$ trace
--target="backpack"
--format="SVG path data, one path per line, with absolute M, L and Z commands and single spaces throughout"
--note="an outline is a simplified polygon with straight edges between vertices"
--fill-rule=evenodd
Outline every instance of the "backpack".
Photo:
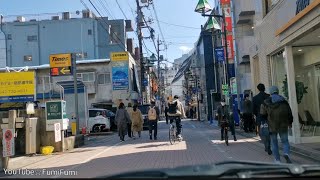
M 173 114 L 177 114 L 178 109 L 178 105 L 177 101 L 174 103 L 168 103 L 169 108 L 168 109 L 168 113 Z
M 153 107 L 149 109 L 148 114 L 148 119 L 151 120 L 156 120 L 157 118 L 157 114 L 155 108 L 156 107 Z

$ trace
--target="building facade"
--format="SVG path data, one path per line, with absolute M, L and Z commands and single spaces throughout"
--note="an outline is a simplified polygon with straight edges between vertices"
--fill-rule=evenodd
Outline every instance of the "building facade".
M 97 18 L 89 11 L 84 10 L 81 15 L 80 11 L 76 13 L 65 12 L 61 14 L 56 14 L 50 17 L 44 15 L 40 15 L 36 17 L 30 16 L 17 16 L 16 19 L 8 18 L 4 17 L 4 21 L 2 25 L 2 30 L 6 37 L 6 62 L 1 62 L 1 64 L 9 67 L 36 66 L 44 64 L 48 64 L 50 54 L 69 53 L 76 53 L 80 55 L 79 60 L 92 59 L 102 59 L 109 58 L 111 52 L 127 51 L 128 46 L 132 54 L 134 54 L 133 50 L 132 39 L 127 39 L 127 32 L 132 31 L 131 21 L 119 20 L 109 20 L 105 17 L 101 18 Z
M 256 1 L 256 10 L 254 31 L 255 37 L 255 43 L 250 49 L 251 58 L 252 88 L 256 92 L 256 84 L 260 82 L 265 84 L 267 88 L 273 85 L 279 86 L 280 94 L 286 97 L 290 104 L 293 114 L 294 120 L 293 127 L 290 131 L 290 141 L 294 143 L 299 143 L 320 142 L 319 120 L 320 114 L 320 77 L 319 73 L 320 55 L 320 1 L 316 0 L 288 0 L 266 1 Z

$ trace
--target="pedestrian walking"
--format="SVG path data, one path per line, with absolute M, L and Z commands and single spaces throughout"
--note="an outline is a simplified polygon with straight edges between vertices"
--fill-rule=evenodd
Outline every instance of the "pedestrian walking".
M 151 105 L 148 111 L 148 116 L 149 128 L 149 132 L 150 140 L 152 140 L 152 132 L 153 134 L 154 140 L 157 140 L 157 126 L 159 118 L 160 113 L 159 108 L 155 106 L 155 102 L 153 101 L 152 100 Z
M 165 112 L 166 124 L 168 124 L 168 106 L 165 107 Z
M 290 147 L 288 139 L 288 128 L 292 128 L 293 119 L 292 112 L 289 104 L 285 99 L 283 96 L 279 95 L 279 90 L 277 86 L 271 86 L 270 91 L 271 97 L 270 97 L 264 101 L 267 107 L 267 112 L 269 125 L 269 129 L 271 136 L 272 152 L 274 156 L 275 160 L 276 163 L 280 163 L 280 157 L 278 143 L 278 136 L 279 134 L 283 147 L 284 158 L 285 158 L 287 163 L 292 163 L 292 162 L 289 156 L 290 151 Z
M 257 89 L 259 90 L 259 94 L 253 97 L 253 113 L 255 117 L 256 123 L 256 133 L 260 135 L 261 140 L 262 140 L 265 147 L 265 151 L 269 154 L 271 154 L 272 153 L 271 148 L 271 141 L 270 136 L 264 134 L 260 132 L 261 124 L 262 124 L 261 121 L 263 121 L 263 118 L 260 112 L 261 108 L 261 106 L 268 97 L 269 99 L 270 95 L 266 93 L 265 92 L 265 88 L 264 84 L 261 84 L 261 83 L 257 85 Z
M 260 129 L 259 133 L 261 138 L 263 142 L 265 147 L 265 151 L 270 155 L 272 154 L 271 147 L 271 141 L 270 136 L 269 125 L 267 111 L 267 106 L 265 102 L 264 101 L 261 105 L 260 112 L 260 123 L 261 121 Z
M 124 103 L 120 103 L 120 104 L 116 113 L 115 120 L 118 128 L 118 132 L 121 141 L 124 141 L 125 136 L 127 133 L 127 128 L 128 123 L 131 123 L 130 117 L 126 109 L 125 108 Z
M 181 130 L 182 129 L 181 120 L 182 118 L 186 118 L 184 107 L 180 100 L 178 95 L 175 95 L 173 101 L 168 102 L 168 106 L 169 108 L 168 113 L 170 121 L 170 125 L 175 119 L 176 125 L 177 130 L 176 135 L 179 138 L 177 139 L 182 139 Z
M 131 115 L 133 111 L 132 104 L 130 103 L 128 103 L 127 111 L 130 117 L 130 119 L 132 119 Z M 132 133 L 131 129 L 132 125 L 130 121 L 127 125 L 128 129 L 127 128 L 128 133 L 128 137 L 131 138 L 132 138 Z
M 194 117 L 194 111 L 192 106 L 190 109 L 190 118 L 193 119 Z
M 224 136 L 224 131 L 225 125 L 228 125 L 232 134 L 234 138 L 234 141 L 238 141 L 237 140 L 235 133 L 235 127 L 234 120 L 230 115 L 230 108 L 226 103 L 225 99 L 222 99 L 219 106 L 218 107 L 217 111 L 218 117 L 218 123 L 221 129 L 221 141 L 223 141 L 225 137 Z
M 248 133 L 249 131 L 252 132 L 253 132 L 253 108 L 252 103 L 249 98 L 249 94 L 245 94 L 244 98 L 245 98 L 244 102 L 243 103 L 243 113 L 244 127 L 244 131 Z
M 132 124 L 131 128 L 132 130 L 133 138 L 135 138 L 135 134 L 138 133 L 138 137 L 140 138 L 141 136 L 141 132 L 143 129 L 143 119 L 141 111 L 138 109 L 138 105 L 135 104 L 133 107 L 133 111 L 131 113 L 131 118 Z

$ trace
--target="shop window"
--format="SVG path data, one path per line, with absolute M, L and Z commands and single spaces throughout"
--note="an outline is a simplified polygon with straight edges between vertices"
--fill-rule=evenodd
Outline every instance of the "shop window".
M 28 42 L 33 42 L 37 41 L 37 35 L 32 35 L 27 37 Z
M 105 84 L 110 84 L 111 82 L 111 77 L 110 73 L 106 73 L 102 74 L 99 74 L 98 77 L 98 84 L 102 85 Z
M 24 61 L 32 61 L 32 55 L 25 55 L 24 57 Z
M 109 34 L 110 44 L 119 44 L 120 42 L 120 36 L 119 34 L 120 30 L 120 26 L 114 25 L 109 25 Z
M 41 85 L 42 84 L 49 84 L 50 82 L 50 77 L 48 76 L 43 76 L 41 77 L 37 77 L 37 84 Z
M 271 57 L 270 63 L 271 65 L 271 69 L 272 85 L 277 86 L 279 89 L 279 94 L 285 96 L 284 91 L 283 91 L 285 87 L 283 86 L 285 86 L 284 82 L 286 78 L 286 74 L 287 74 L 285 66 L 285 61 L 283 56 L 283 52 L 280 52 L 275 55 Z
M 89 72 L 85 73 L 79 73 L 77 74 L 77 78 L 83 81 L 84 82 L 94 82 L 95 80 L 95 73 L 93 72 Z

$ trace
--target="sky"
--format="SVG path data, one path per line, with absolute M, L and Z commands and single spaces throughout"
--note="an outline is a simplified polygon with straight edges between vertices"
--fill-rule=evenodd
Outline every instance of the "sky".
M 142 8 L 146 19 L 153 19 L 153 21 L 150 25 L 155 31 L 155 35 L 167 44 L 167 50 L 159 52 L 169 61 L 171 62 L 180 57 L 192 49 L 199 36 L 201 25 L 205 23 L 206 19 L 194 11 L 196 5 L 199 0 L 153 0 L 162 33 L 162 36 L 152 6 L 148 8 Z M 86 8 L 82 5 L 81 0 L 28 0 L 24 1 L 20 0 L 0 0 L 0 12 L 3 16 L 32 14 L 57 13 L 66 11 L 73 12 L 80 11 Z M 110 19 L 126 19 L 124 16 L 133 21 L 134 27 L 136 27 L 135 20 L 136 0 L 91 0 L 93 4 L 97 7 L 99 12 Z M 144 56 L 151 56 L 151 54 L 156 52 L 153 42 L 149 39 L 143 39 L 149 51 L 144 48 Z M 94 9 L 88 0 L 83 0 L 90 10 L 94 11 L 97 16 L 99 15 Z M 138 45 L 138 40 L 136 35 L 134 32 L 130 32 L 128 37 L 133 37 L 136 45 Z M 143 31 L 144 36 L 150 36 L 146 28 Z M 209 0 L 210 5 L 214 7 L 214 0 Z M 118 2 L 124 14 L 121 11 L 117 4 Z M 160 49 L 164 49 L 164 46 L 160 46 Z

